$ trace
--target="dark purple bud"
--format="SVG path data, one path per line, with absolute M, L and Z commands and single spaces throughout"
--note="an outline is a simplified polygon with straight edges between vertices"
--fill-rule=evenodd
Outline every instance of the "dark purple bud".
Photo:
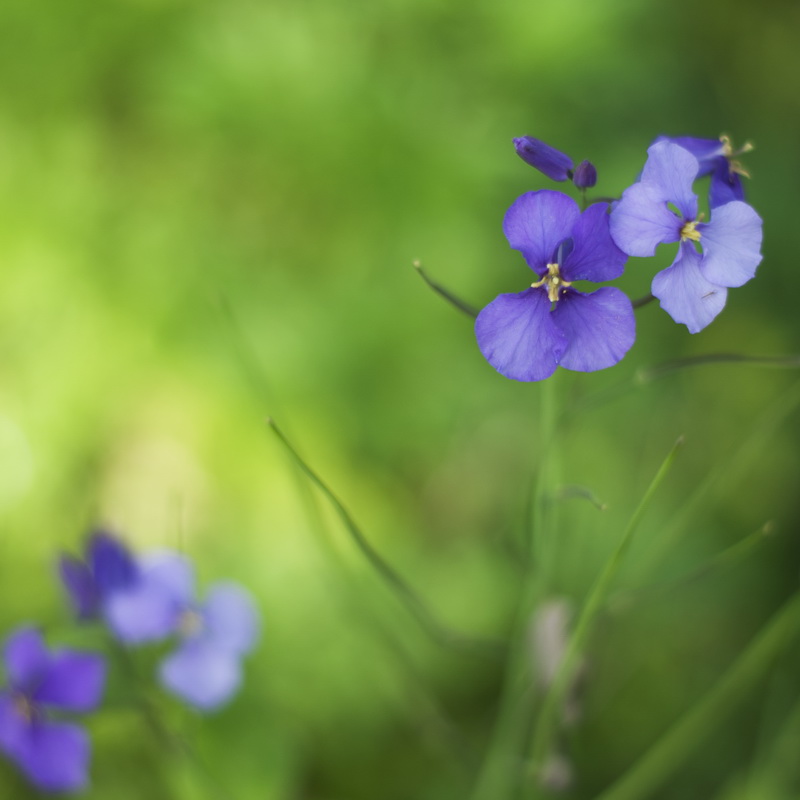
M 514 146 L 518 155 L 526 162 L 555 181 L 566 181 L 572 176 L 573 162 L 568 156 L 534 137 L 525 136 L 513 139 Z
M 587 160 L 583 160 L 574 171 L 573 182 L 576 187 L 582 190 L 594 187 L 597 181 L 597 171 L 593 164 Z

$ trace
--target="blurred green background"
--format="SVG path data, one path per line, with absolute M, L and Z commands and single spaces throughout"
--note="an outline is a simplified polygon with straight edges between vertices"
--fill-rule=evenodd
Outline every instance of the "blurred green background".
M 420 258 L 432 276 L 477 307 L 528 282 L 527 267 L 502 236 L 501 217 L 518 194 L 550 185 L 514 155 L 511 137 L 531 134 L 599 167 L 599 193 L 617 195 L 637 177 L 651 140 L 660 133 L 753 140 L 747 196 L 765 220 L 764 261 L 755 280 L 730 294 L 726 310 L 708 329 L 692 337 L 654 304 L 637 312 L 638 342 L 618 367 L 597 374 L 556 376 L 563 421 L 556 446 L 559 484 L 587 488 L 608 507 L 604 512 L 567 490 L 546 499 L 559 507 L 547 547 L 555 554 L 550 589 L 577 607 L 670 446 L 683 433 L 687 445 L 645 517 L 586 654 L 580 717 L 561 742 L 574 777 L 563 797 L 594 798 L 708 690 L 798 584 L 797 374 L 743 365 L 708 365 L 641 382 L 637 373 L 667 360 L 717 351 L 779 356 L 800 350 L 796 288 L 800 19 L 797 3 L 477 0 L 340 1 L 6 0 L 0 6 L 0 571 L 2 632 L 28 621 L 46 625 L 54 644 L 75 639 L 53 567 L 59 550 L 76 551 L 96 524 L 118 531 L 134 548 L 178 547 L 196 558 L 201 587 L 225 577 L 243 582 L 256 596 L 265 621 L 261 645 L 246 663 L 246 685 L 230 706 L 207 719 L 166 706 L 168 721 L 197 757 L 166 748 L 135 712 L 109 706 L 89 721 L 94 743 L 90 798 L 275 798 L 291 800 L 445 800 L 469 797 L 491 734 L 503 677 L 503 662 L 436 645 L 369 567 L 322 496 L 310 486 L 264 422 L 271 415 L 350 509 L 368 536 L 446 624 L 475 635 L 507 638 L 524 571 L 516 550 L 542 445 L 538 422 L 541 386 L 507 382 L 482 360 L 468 320 L 427 289 L 411 265 Z M 793 798 L 799 795 L 798 646 L 787 640 L 778 660 L 658 790 L 657 798 Z M 681 578 L 773 520 L 774 535 L 690 582 Z M 656 262 L 633 259 L 619 285 L 635 297 L 647 293 Z M 6 761 L 1 762 L 0 797 L 35 797 Z

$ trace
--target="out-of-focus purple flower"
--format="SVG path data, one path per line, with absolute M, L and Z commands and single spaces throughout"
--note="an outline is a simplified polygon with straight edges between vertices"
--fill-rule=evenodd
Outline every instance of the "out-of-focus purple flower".
M 241 683 L 241 657 L 252 649 L 258 637 L 259 621 L 254 602 L 244 588 L 232 583 L 218 583 L 212 586 L 202 604 L 195 599 L 193 568 L 187 559 L 177 554 L 164 552 L 139 560 L 140 580 L 127 591 L 115 592 L 106 605 L 106 617 L 112 629 L 123 642 L 136 643 L 176 635 L 180 640 L 177 649 L 160 664 L 159 679 L 167 689 L 199 709 L 210 710 L 219 707 L 232 697 Z
M 735 200 L 745 200 L 745 194 L 741 176 L 751 177 L 738 159 L 739 155 L 752 151 L 753 145 L 747 141 L 740 149 L 734 149 L 730 137 L 723 135 L 716 139 L 707 139 L 691 137 L 671 137 L 661 136 L 654 142 L 666 141 L 679 145 L 690 152 L 698 161 L 699 168 L 697 178 L 711 173 L 711 180 L 709 192 L 709 204 L 712 209 Z
M 506 377 L 520 381 L 535 381 L 550 377 L 558 366 L 571 370 L 589 372 L 609 367 L 617 363 L 631 347 L 635 338 L 635 322 L 631 303 L 625 294 L 616 288 L 604 287 L 587 294 L 572 288 L 572 282 L 583 280 L 598 282 L 614 279 L 622 274 L 626 257 L 610 237 L 607 204 L 593 204 L 582 215 L 573 199 L 559 192 L 543 190 L 524 194 L 515 201 L 504 217 L 504 232 L 512 248 L 519 250 L 539 279 L 521 293 L 500 295 L 480 312 L 476 320 L 476 335 L 481 352 L 493 367 Z
M 59 573 L 75 612 L 79 619 L 86 620 L 95 618 L 101 615 L 104 601 L 114 592 L 128 588 L 136 582 L 138 574 L 135 561 L 126 548 L 117 538 L 105 531 L 96 531 L 90 537 L 87 544 L 85 561 L 63 553 L 59 560 Z
M 686 324 L 690 332 L 696 333 L 710 323 L 726 304 L 727 288 L 741 286 L 752 278 L 761 259 L 762 221 L 756 212 L 743 201 L 732 201 L 713 209 L 713 219 L 705 224 L 698 215 L 698 199 L 691 189 L 699 170 L 698 160 L 689 151 L 672 142 L 662 141 L 650 146 L 640 181 L 627 189 L 611 213 L 610 225 L 612 238 L 622 250 L 632 256 L 653 256 L 659 243 L 680 242 L 679 252 L 672 265 L 654 276 L 651 292 L 676 322 Z M 668 204 L 674 205 L 679 214 L 670 209 Z M 697 251 L 696 244 L 700 246 L 702 254 Z
M 0 692 L 0 749 L 17 764 L 31 782 L 41 790 L 55 792 L 80 790 L 86 786 L 90 747 L 88 737 L 82 728 L 70 723 L 50 720 L 50 710 L 83 713 L 93 710 L 100 702 L 105 680 L 105 664 L 100 656 L 68 650 L 48 652 L 38 631 L 32 628 L 23 628 L 12 634 L 5 644 L 4 655 L 8 686 Z
M 524 161 L 555 181 L 565 181 L 571 178 L 574 165 L 570 157 L 538 139 L 528 136 L 513 138 L 514 147 L 517 153 Z
M 597 181 L 597 171 L 594 165 L 589 160 L 583 160 L 575 170 L 573 176 L 573 183 L 579 189 L 583 190 L 594 187 Z

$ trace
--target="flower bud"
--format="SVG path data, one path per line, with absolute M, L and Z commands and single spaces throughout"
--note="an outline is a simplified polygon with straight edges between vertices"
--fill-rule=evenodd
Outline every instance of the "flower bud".
M 587 160 L 583 160 L 575 170 L 573 176 L 573 183 L 579 189 L 583 190 L 594 187 L 597 181 L 597 171 L 593 164 Z
M 529 136 L 512 139 L 518 155 L 526 162 L 555 181 L 566 181 L 572 176 L 573 162 L 567 155 L 539 140 Z

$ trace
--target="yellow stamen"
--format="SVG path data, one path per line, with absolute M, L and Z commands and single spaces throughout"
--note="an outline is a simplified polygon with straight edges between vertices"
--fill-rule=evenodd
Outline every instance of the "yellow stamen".
M 181 615 L 177 625 L 180 635 L 184 637 L 191 637 L 201 632 L 204 625 L 204 621 L 202 615 L 193 609 L 186 609 Z
M 754 150 L 754 145 L 748 141 L 738 149 L 734 149 L 730 136 L 725 135 L 721 135 L 719 139 L 723 146 L 722 155 L 729 161 L 729 170 L 730 174 L 739 174 L 745 177 L 750 177 L 749 173 L 735 157 Z
M 682 241 L 689 240 L 697 242 L 701 239 L 701 233 L 695 229 L 699 220 L 692 220 L 694 221 L 689 221 L 684 224 L 680 231 L 680 236 Z
M 31 722 L 34 714 L 34 710 L 30 701 L 24 694 L 18 693 L 14 693 L 12 696 L 12 701 L 14 709 L 26 722 Z
M 558 263 L 547 264 L 547 274 L 538 282 L 531 284 L 531 288 L 539 288 L 545 286 L 550 302 L 557 302 L 559 298 L 559 292 L 563 291 L 568 287 L 572 285 L 572 282 L 566 281 L 560 276 L 560 269 Z

